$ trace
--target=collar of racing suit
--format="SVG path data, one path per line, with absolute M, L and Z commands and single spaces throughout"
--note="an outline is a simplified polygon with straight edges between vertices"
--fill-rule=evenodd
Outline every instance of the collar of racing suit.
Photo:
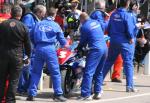
M 126 11 L 128 10 L 125 8 L 121 7 L 116 10 L 121 11 L 127 12 Z
M 86 23 L 88 21 L 92 19 L 90 18 L 86 19 L 82 24 L 82 25 Z
M 46 18 L 47 20 L 54 21 L 55 19 L 55 18 L 51 16 Z

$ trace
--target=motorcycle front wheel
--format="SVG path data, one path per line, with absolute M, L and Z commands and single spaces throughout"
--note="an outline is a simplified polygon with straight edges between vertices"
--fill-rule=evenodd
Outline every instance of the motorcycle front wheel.
M 69 94 L 73 87 L 73 79 L 72 75 L 73 77 L 72 69 L 65 69 L 61 71 L 62 77 L 62 88 L 64 92 L 65 95 Z

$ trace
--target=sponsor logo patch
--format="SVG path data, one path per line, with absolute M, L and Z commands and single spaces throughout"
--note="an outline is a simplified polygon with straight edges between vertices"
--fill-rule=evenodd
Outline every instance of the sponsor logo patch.
M 16 25 L 16 23 L 14 22 L 10 22 L 10 27 L 15 27 Z
M 41 25 L 40 27 L 39 25 L 39 30 L 43 32 L 48 32 L 52 30 L 52 27 L 47 25 Z

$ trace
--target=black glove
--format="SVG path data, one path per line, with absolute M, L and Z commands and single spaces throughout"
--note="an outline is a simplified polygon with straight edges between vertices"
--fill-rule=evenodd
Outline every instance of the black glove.
M 78 57 L 82 57 L 83 53 L 83 49 L 81 48 L 84 48 L 80 45 L 78 45 L 78 47 L 74 50 L 77 51 L 77 55 Z

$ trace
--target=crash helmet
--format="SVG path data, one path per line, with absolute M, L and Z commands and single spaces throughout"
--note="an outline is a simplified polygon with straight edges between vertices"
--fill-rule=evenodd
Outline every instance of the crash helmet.
M 67 24 L 69 29 L 77 30 L 80 24 L 79 15 L 76 13 L 71 13 L 70 14 L 69 13 L 67 17 L 66 21 L 67 19 Z

